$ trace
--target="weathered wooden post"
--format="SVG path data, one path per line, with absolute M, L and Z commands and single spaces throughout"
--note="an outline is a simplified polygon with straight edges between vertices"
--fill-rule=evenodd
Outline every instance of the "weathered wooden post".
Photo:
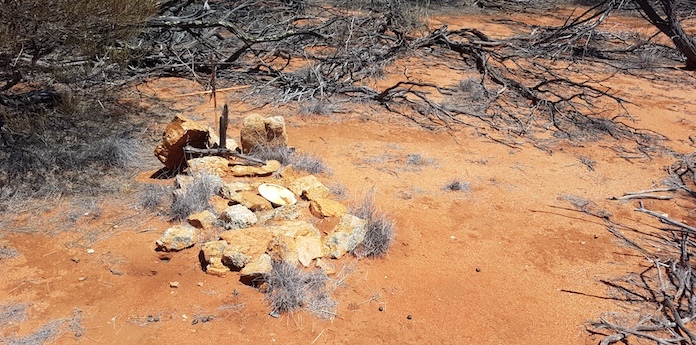
M 226 149 L 226 137 L 228 122 L 228 106 L 225 102 L 219 121 L 219 147 L 223 149 Z

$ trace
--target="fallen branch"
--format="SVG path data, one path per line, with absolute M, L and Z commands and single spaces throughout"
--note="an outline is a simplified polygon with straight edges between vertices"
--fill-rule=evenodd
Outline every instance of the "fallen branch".
M 216 156 L 229 157 L 233 157 L 245 160 L 253 163 L 262 165 L 266 164 L 266 161 L 225 148 L 217 148 L 205 149 L 195 148 L 187 145 L 184 149 L 184 153 L 188 155 Z
M 663 223 L 678 227 L 681 229 L 675 229 L 673 230 L 685 232 L 696 236 L 696 228 L 690 226 L 678 221 L 671 219 L 667 215 L 663 214 L 644 208 L 642 202 L 641 202 L 639 207 L 635 209 L 635 211 L 642 212 L 657 218 Z

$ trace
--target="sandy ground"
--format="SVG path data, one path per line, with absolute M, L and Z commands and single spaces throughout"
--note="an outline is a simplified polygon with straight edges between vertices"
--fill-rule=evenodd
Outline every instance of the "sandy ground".
M 285 114 L 291 144 L 300 151 L 315 154 L 331 167 L 333 174 L 319 176 L 325 184 L 340 183 L 347 188 L 349 204 L 374 187 L 379 207 L 397 222 L 395 242 L 386 258 L 373 260 L 349 258 L 334 264 L 346 274 L 345 284 L 332 293 L 339 305 L 335 320 L 320 320 L 305 311 L 272 319 L 264 295 L 240 282 L 234 273 L 222 279 L 202 272 L 196 248 L 166 255 L 155 251 L 154 242 L 169 225 L 164 219 L 132 208 L 132 186 L 124 186 L 124 195 L 96 201 L 99 211 L 72 199 L 6 216 L 0 224 L 0 245 L 17 249 L 18 257 L 0 260 L 0 304 L 27 303 L 29 319 L 0 328 L 1 337 L 29 335 L 50 320 L 73 318 L 75 309 L 80 309 L 84 334 L 77 339 L 70 330 L 58 337 L 57 344 L 253 343 L 306 344 L 591 344 L 599 342 L 585 331 L 585 323 L 619 307 L 606 297 L 606 286 L 598 281 L 618 276 L 644 265 L 643 259 L 616 241 L 599 219 L 574 210 L 568 199 L 579 198 L 593 201 L 616 219 L 650 230 L 651 220 L 633 211 L 637 203 L 612 201 L 607 198 L 655 186 L 666 174 L 663 169 L 675 159 L 666 153 L 648 159 L 623 160 L 609 147 L 622 144 L 611 139 L 579 145 L 558 144 L 550 153 L 525 145 L 513 150 L 466 129 L 455 132 L 433 132 L 405 125 L 402 118 L 387 114 L 368 119 L 369 109 L 347 109 L 331 117 L 301 117 L 284 108 L 257 111 L 265 115 Z M 689 137 L 696 127 L 696 105 L 693 82 L 682 88 L 675 88 L 674 80 L 689 80 L 681 70 L 667 71 L 667 80 L 649 80 L 624 75 L 609 82 L 636 103 L 628 107 L 637 127 L 654 130 L 670 138 L 664 145 L 681 154 L 693 151 Z M 178 94 L 201 90 L 189 81 L 170 79 L 139 86 L 138 91 L 172 103 L 175 110 L 197 114 L 212 120 L 212 109 L 206 96 L 171 98 Z M 687 222 L 693 218 L 693 201 L 677 199 L 668 201 L 648 201 L 645 205 Z M 240 119 L 248 107 L 230 94 L 227 100 L 235 105 L 230 133 L 237 133 Z M 445 191 L 442 187 L 456 179 L 470 183 L 469 191 Z M 147 179 L 153 169 L 132 178 L 137 183 L 172 183 Z M 467 22 L 468 26 L 500 25 L 478 17 Z M 407 164 L 408 154 L 424 157 L 424 165 Z M 192 324 L 193 318 L 212 315 L 212 322 Z M 594 171 L 580 161 L 583 156 L 595 162 Z M 181 283 L 178 289 L 169 288 L 172 280 Z

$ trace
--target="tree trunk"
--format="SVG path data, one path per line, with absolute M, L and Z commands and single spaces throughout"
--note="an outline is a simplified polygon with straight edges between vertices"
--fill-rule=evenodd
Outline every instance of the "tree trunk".
M 674 43 L 676 48 L 686 56 L 686 69 L 692 70 L 696 70 L 696 43 L 686 34 L 677 17 L 676 10 L 676 2 L 679 0 L 659 0 L 663 8 L 666 18 L 662 18 L 653 7 L 648 0 L 635 0 L 649 21 L 663 33 L 669 37 Z

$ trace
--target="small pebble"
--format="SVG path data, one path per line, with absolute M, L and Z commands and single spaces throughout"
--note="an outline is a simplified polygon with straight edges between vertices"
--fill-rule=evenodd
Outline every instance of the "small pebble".
M 408 320 L 411 320 L 412 319 L 412 315 L 409 314 L 407 317 Z
M 378 309 L 380 312 L 384 310 L 384 307 L 382 306 L 381 305 Z
M 598 233 L 597 235 L 596 233 L 594 236 L 594 239 L 598 239 L 599 237 Z
M 89 254 L 91 254 L 95 253 L 95 250 L 90 248 L 90 249 L 87 250 L 88 255 Z
M 201 287 L 205 284 L 203 282 L 199 282 L 198 281 L 197 286 Z
M 79 277 L 78 280 L 79 281 L 81 282 L 86 280 L 88 278 L 86 277 Z
M 192 320 L 191 324 L 194 325 L 198 323 L 199 321 L 197 318 L 193 320 Z
M 170 282 L 169 285 L 172 288 L 178 288 L 180 284 L 178 281 L 172 281 L 174 282 Z
M 79 263 L 80 259 L 76 257 L 72 257 L 71 260 L 72 261 L 75 263 Z
M 478 272 L 482 271 L 481 270 L 481 268 L 480 267 L 476 267 L 475 271 Z
M 186 314 L 182 314 L 182 319 L 184 320 L 188 319 L 188 316 Z

